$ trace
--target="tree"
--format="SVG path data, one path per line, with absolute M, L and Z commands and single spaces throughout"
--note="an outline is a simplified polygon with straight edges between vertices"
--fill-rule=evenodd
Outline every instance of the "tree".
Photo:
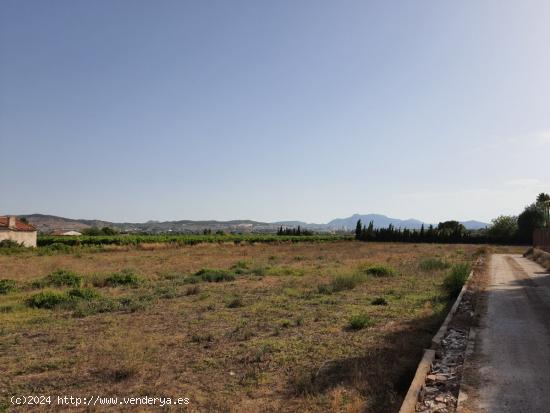
M 550 202 L 550 195 L 546 193 L 541 193 L 537 196 L 536 203 L 539 204 L 543 204 L 547 202 Z
M 355 239 L 359 239 L 361 238 L 362 230 L 362 224 L 360 218 L 357 222 L 355 232 Z
M 490 237 L 497 241 L 501 241 L 504 242 L 513 240 L 516 236 L 518 231 L 518 218 L 515 216 L 500 216 L 497 218 L 493 219 L 490 227 L 488 228 L 487 233 Z
M 544 217 L 544 226 L 546 227 L 550 227 L 550 195 L 546 193 L 540 193 L 537 197 L 536 204 L 537 202 L 538 207 L 542 210 Z
M 457 242 L 462 241 L 467 232 L 465 226 L 458 221 L 450 220 L 451 221 L 439 222 L 437 229 L 437 235 L 443 237 L 443 240 L 450 242 Z
M 545 214 L 542 208 L 535 203 L 526 207 L 522 213 L 518 217 L 517 223 L 518 225 L 518 235 L 521 241 L 531 243 L 534 230 L 543 227 L 545 223 Z
M 101 230 L 102 234 L 105 235 L 116 235 L 117 233 L 113 228 L 107 227 L 103 227 Z
M 91 226 L 93 227 L 86 228 L 81 231 L 83 235 L 92 236 L 96 236 L 103 235 L 100 229 L 96 226 Z

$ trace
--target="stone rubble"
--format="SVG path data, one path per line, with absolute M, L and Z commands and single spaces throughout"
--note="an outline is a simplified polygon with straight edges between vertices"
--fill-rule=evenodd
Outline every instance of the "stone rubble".
M 441 342 L 441 348 L 436 351 L 436 356 L 429 373 L 426 378 L 425 384 L 421 389 L 416 406 L 416 412 L 421 413 L 454 413 L 456 409 L 463 364 L 468 341 L 469 327 L 464 327 L 458 323 L 460 327 L 451 322 L 450 326 Z M 459 317 L 463 319 L 471 320 L 474 314 L 472 299 L 468 294 L 464 294 L 463 298 L 453 319 Z

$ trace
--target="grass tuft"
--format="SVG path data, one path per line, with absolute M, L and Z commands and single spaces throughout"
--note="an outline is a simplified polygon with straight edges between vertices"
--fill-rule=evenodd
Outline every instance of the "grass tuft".
M 15 291 L 17 286 L 16 282 L 13 280 L 5 279 L 1 279 L 0 282 L 0 295 L 9 293 Z
M 227 307 L 230 308 L 237 308 L 242 307 L 245 305 L 240 297 L 236 297 L 234 298 L 228 302 Z
M 395 269 L 389 266 L 376 264 L 374 265 L 369 265 L 363 268 L 362 271 L 363 273 L 376 277 L 387 277 L 395 275 L 396 273 Z
M 110 286 L 130 286 L 135 287 L 142 283 L 143 279 L 136 274 L 131 270 L 126 269 L 117 273 L 113 273 L 109 275 L 104 279 L 105 285 Z
M 203 268 L 195 273 L 193 278 L 207 282 L 213 282 L 234 281 L 236 276 L 231 272 L 226 270 L 219 269 L 215 269 Z
M 80 287 L 82 283 L 83 278 L 74 272 L 67 270 L 58 270 L 51 273 L 42 281 L 47 285 L 52 286 L 59 286 Z
M 372 305 L 383 306 L 389 305 L 388 304 L 387 300 L 383 297 L 378 297 L 374 299 L 371 302 Z
M 450 266 L 450 264 L 438 258 L 429 258 L 421 261 L 419 265 L 419 268 L 424 271 L 431 271 L 448 269 Z
M 350 330 L 355 331 L 360 330 L 373 324 L 372 323 L 372 322 L 368 315 L 364 314 L 357 314 L 351 316 L 348 322 L 347 328 Z
M 321 294 L 331 294 L 331 293 L 354 289 L 357 286 L 367 280 L 364 274 L 354 273 L 355 274 L 341 275 L 337 276 L 332 279 L 329 284 L 322 284 L 318 286 L 318 292 Z
M 469 275 L 470 271 L 470 265 L 462 263 L 453 265 L 449 273 L 445 278 L 443 282 L 443 288 L 450 298 L 454 298 L 458 296 L 461 290 Z
M 70 299 L 68 295 L 64 293 L 55 291 L 43 291 L 33 295 L 26 300 L 26 304 L 31 307 L 35 308 L 39 308 L 52 309 L 63 304 L 67 303 Z

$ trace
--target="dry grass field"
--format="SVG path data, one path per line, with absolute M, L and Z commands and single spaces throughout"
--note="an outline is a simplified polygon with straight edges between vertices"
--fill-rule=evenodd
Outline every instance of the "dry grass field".
M 108 252 L 85 252 L 42 256 L 36 252 L 0 256 L 0 281 L 0 294 L 0 410 L 12 409 L 6 397 L 17 394 L 188 397 L 191 403 L 182 412 L 396 412 L 421 354 L 444 317 L 448 302 L 441 285 L 448 270 L 441 264 L 470 263 L 487 248 L 470 245 L 389 244 L 342 241 L 330 243 L 264 244 L 246 245 L 210 244 L 173 248 L 152 245 L 139 249 L 121 248 Z

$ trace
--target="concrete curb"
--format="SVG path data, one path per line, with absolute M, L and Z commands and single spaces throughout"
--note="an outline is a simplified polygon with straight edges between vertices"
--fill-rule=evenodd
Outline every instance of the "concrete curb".
M 431 349 L 426 349 L 423 357 L 419 364 L 412 382 L 400 408 L 399 413 L 414 413 L 416 410 L 416 404 L 418 400 L 418 396 L 423 386 L 424 386 L 426 377 L 430 370 L 431 364 L 435 358 L 436 350 L 441 349 L 441 341 L 444 337 L 450 323 L 459 306 L 461 301 L 475 270 L 472 269 L 461 290 L 443 323 L 436 334 L 432 339 L 431 344 Z
M 444 336 L 447 331 L 448 327 L 462 300 L 463 296 L 467 289 L 470 281 L 473 276 L 474 271 L 472 269 L 471 271 L 454 303 L 449 312 L 443 323 L 438 331 L 432 339 L 431 346 L 432 349 L 439 349 L 441 346 L 441 342 Z
M 420 362 L 408 391 L 400 408 L 399 413 L 406 413 L 415 412 L 418 396 L 425 382 L 426 377 L 431 368 L 431 365 L 435 357 L 435 350 L 425 348 L 423 357 Z
M 460 382 L 459 392 L 457 400 L 457 405 L 455 413 L 471 413 L 471 411 L 467 406 L 466 408 L 468 397 L 468 389 L 463 383 L 464 374 Z M 466 366 L 469 360 L 473 355 L 476 337 L 476 328 L 472 327 L 469 333 L 467 346 L 464 359 L 463 366 Z

